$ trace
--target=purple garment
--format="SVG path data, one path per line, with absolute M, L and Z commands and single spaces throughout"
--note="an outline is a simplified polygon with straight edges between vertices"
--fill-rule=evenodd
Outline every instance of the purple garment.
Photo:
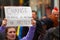
M 0 32 L 4 33 L 5 29 L 7 28 L 3 26 L 0 26 Z
M 19 40 L 32 40 L 34 36 L 35 28 L 37 28 L 33 26 L 31 27 L 30 27 L 28 32 L 26 36 Z

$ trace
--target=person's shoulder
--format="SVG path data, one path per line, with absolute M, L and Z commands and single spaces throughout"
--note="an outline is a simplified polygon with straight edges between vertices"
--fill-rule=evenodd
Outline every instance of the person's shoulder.
M 52 33 L 54 29 L 55 30 L 57 28 L 54 27 L 49 29 L 48 30 L 47 32 L 49 33 Z
M 57 27 L 53 32 L 54 35 L 58 37 L 59 37 L 60 32 L 59 31 L 59 27 Z

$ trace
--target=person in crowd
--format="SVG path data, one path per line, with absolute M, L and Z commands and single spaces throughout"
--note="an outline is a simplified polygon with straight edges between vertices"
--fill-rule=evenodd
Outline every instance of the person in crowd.
M 43 40 L 44 36 L 47 34 L 47 30 L 48 32 L 52 32 L 58 26 L 58 20 L 57 19 L 58 19 L 58 11 L 57 11 L 57 8 L 55 8 L 52 10 L 52 14 L 51 15 L 47 15 L 47 17 L 45 16 L 41 19 L 41 22 L 43 22 L 43 24 L 45 24 L 45 26 L 42 25 L 43 28 L 43 33 L 42 33 L 43 35 L 41 36 L 41 35 L 39 36 L 38 40 Z M 44 30 L 44 29 L 46 29 Z M 45 32 L 44 32 L 45 31 Z M 48 36 L 48 35 L 47 36 Z
M 52 15 L 56 16 L 55 17 L 54 19 L 53 17 L 54 26 L 48 30 L 46 34 L 45 35 L 44 40 L 58 40 L 59 38 L 58 34 L 59 36 L 59 29 L 58 31 L 59 25 L 58 19 L 59 17 L 59 13 L 58 8 L 55 7 L 52 11 Z M 50 17 L 52 18 L 51 15 Z M 55 21 L 55 19 L 56 19 L 56 20 Z M 58 28 L 57 29 L 57 27 L 58 27 Z M 57 33 L 56 34 L 56 32 L 57 32 Z M 57 35 L 57 36 L 56 37 L 56 35 Z
M 18 39 L 17 35 L 16 37 L 16 31 L 15 27 L 7 27 L 5 31 L 5 37 L 6 35 L 5 40 L 32 40 L 35 28 L 33 27 L 30 28 L 26 36 L 21 39 Z
M 41 20 L 42 27 L 43 29 L 38 38 L 38 40 L 43 40 L 44 34 L 46 33 L 47 25 L 42 21 Z
M 59 12 L 57 7 L 54 7 L 53 11 L 52 9 L 52 14 L 51 15 L 47 15 L 47 17 L 43 17 L 42 19 L 46 19 L 47 18 L 51 19 L 54 23 L 55 27 L 57 25 L 58 27 L 58 23 L 57 20 L 59 20 Z M 52 26 L 51 25 L 51 27 L 52 27 Z
M 33 26 L 29 28 L 29 30 L 26 36 L 21 39 L 18 39 L 17 35 L 16 34 L 16 28 L 14 27 L 7 27 L 5 31 L 5 40 L 32 40 L 33 38 L 36 26 L 36 21 L 32 20 L 32 24 Z M 34 21 L 34 22 L 33 23 L 33 21 Z
M 46 16 L 51 15 L 51 6 L 47 5 L 45 9 L 47 10 L 45 10 L 46 12 L 45 16 L 48 17 Z
M 38 20 L 37 16 L 37 12 L 33 10 L 32 13 L 32 17 L 35 21 L 36 19 L 36 29 L 34 35 L 33 40 L 37 40 L 39 36 L 41 31 L 42 31 L 42 27 L 40 26 L 42 26 L 40 20 Z
M 47 32 L 44 38 L 44 40 L 59 40 L 60 36 L 59 38 L 59 32 L 60 34 L 59 30 L 59 26 L 57 27 L 50 32 L 50 31 Z
M 43 19 L 41 20 L 43 29 L 41 34 L 38 39 L 39 40 L 43 40 L 45 35 L 49 29 L 50 32 L 52 32 L 52 30 L 53 30 L 57 27 L 58 23 L 58 21 L 56 17 L 54 16 L 56 15 L 49 15 L 48 18 Z
M 7 23 L 7 19 L 5 17 L 2 21 L 2 23 L 0 27 L 0 32 L 4 33 L 4 31 L 6 27 Z
M 53 11 L 52 9 L 52 14 L 56 16 L 54 17 L 58 17 L 56 18 L 59 19 L 59 11 L 57 7 L 54 7 Z

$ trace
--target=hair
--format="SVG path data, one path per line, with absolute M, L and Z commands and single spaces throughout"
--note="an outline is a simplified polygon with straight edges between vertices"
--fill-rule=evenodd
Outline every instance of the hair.
M 31 11 L 36 13 L 37 16 L 37 11 L 33 10 Z
M 15 28 L 16 31 L 16 28 L 14 27 L 7 27 L 5 30 L 5 40 L 7 40 L 7 33 L 9 28 Z M 16 34 L 16 39 L 14 40 L 18 40 L 18 38 Z
M 54 16 L 56 15 L 52 15 L 52 14 L 47 17 L 50 18 L 53 22 L 54 27 L 58 26 L 58 21 L 56 17 Z
M 52 11 L 53 14 L 54 12 L 55 11 L 59 12 L 59 11 L 57 7 L 54 7 Z
M 51 10 L 52 9 L 51 6 L 46 6 L 46 8 Z

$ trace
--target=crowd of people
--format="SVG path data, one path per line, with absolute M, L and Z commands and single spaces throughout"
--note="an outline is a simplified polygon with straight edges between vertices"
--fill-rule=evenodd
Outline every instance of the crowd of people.
M 44 16 L 43 15 L 42 19 L 37 19 L 37 12 L 36 11 L 32 11 L 32 19 L 33 17 L 31 24 L 32 24 L 32 28 L 31 26 L 28 31 L 26 36 L 25 36 L 21 39 L 19 39 L 17 35 L 16 34 L 17 28 L 12 26 L 13 27 L 6 27 L 7 23 L 7 19 L 5 17 L 2 21 L 2 23 L 0 27 L 0 40 L 55 40 L 59 40 L 59 21 L 58 20 L 59 16 L 59 12 L 57 8 L 54 8 L 51 13 L 50 15 Z

